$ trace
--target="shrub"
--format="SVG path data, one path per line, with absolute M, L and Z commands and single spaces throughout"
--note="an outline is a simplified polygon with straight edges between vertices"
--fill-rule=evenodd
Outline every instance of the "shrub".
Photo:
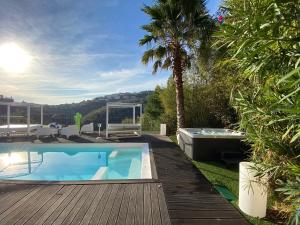
M 300 204 L 299 193 L 300 189 L 299 174 L 300 160 L 300 38 L 299 33 L 300 29 L 299 22 L 300 10 L 298 1 L 288 0 L 283 1 L 273 0 L 225 0 L 223 10 L 225 20 L 220 26 L 220 30 L 216 44 L 221 47 L 227 47 L 230 58 L 230 64 L 235 66 L 238 70 L 237 75 L 242 83 L 237 84 L 232 96 L 233 104 L 240 115 L 240 129 L 245 130 L 247 134 L 247 138 L 252 147 L 252 160 L 261 166 L 260 174 L 269 176 L 270 184 L 273 190 L 279 188 L 278 202 L 284 200 L 292 214 Z

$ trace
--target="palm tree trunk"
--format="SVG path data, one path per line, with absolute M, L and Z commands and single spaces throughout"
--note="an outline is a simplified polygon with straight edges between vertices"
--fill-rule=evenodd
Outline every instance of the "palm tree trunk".
M 178 47 L 175 52 L 174 57 L 173 77 L 175 83 L 176 93 L 176 98 L 177 118 L 177 130 L 180 128 L 184 128 L 185 126 L 185 119 L 184 104 L 184 100 L 183 83 L 182 76 L 183 72 L 181 59 L 180 52 L 180 47 Z

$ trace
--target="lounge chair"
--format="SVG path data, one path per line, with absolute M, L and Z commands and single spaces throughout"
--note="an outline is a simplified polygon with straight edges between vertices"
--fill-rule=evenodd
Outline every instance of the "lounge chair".
M 88 124 L 86 124 L 82 126 L 80 132 L 83 133 L 93 133 L 94 131 L 94 124 L 92 123 Z
M 60 132 L 60 133 L 62 136 L 66 136 L 66 137 L 68 140 L 70 136 L 79 136 L 80 134 L 79 135 L 79 130 L 77 126 L 78 125 L 70 125 L 66 127 L 64 127 L 62 128 Z
M 110 137 L 109 136 L 109 134 L 118 133 L 132 133 L 136 135 L 141 136 L 142 132 L 141 131 L 141 124 L 107 124 L 106 133 L 106 138 Z
M 58 134 L 58 129 L 49 127 L 37 127 L 35 133 L 36 137 L 39 138 L 41 136 L 51 136 L 53 137 Z

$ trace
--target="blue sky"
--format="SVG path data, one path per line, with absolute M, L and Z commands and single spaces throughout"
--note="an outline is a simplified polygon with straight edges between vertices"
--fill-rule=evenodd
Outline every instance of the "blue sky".
M 78 102 L 87 99 L 91 99 L 95 97 L 118 92 L 133 92 L 153 89 L 157 85 L 164 85 L 171 72 L 163 71 L 153 76 L 151 72 L 151 65 L 146 67 L 140 63 L 140 58 L 144 50 L 137 43 L 144 33 L 139 27 L 150 20 L 140 10 L 143 4 L 151 4 L 152 0 L 86 0 L 82 1 L 60 0 L 0 0 L 0 44 L 14 42 L 31 56 L 32 60 L 27 70 L 19 74 L 10 73 L 0 68 L 0 75 L 1 85 L 0 94 L 13 97 L 18 101 L 24 100 L 30 102 L 53 104 Z M 208 0 L 207 6 L 211 14 L 216 11 L 221 0 Z

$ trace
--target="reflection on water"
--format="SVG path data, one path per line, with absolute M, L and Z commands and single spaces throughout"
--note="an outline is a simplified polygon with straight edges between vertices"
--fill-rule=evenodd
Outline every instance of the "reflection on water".
M 15 152 L 1 153 L 0 158 L 1 162 L 0 167 L 0 177 L 3 179 L 11 179 L 34 180 L 60 180 L 87 179 L 101 166 L 107 167 L 106 152 L 95 152 L 87 154 L 88 153 L 74 151 L 58 152 L 35 152 L 27 151 L 25 152 Z
M 26 152 L 16 152 L 0 153 L 0 173 L 1 177 L 5 179 L 12 178 L 29 175 L 38 167 L 42 164 L 43 160 L 43 153 L 39 154 L 36 152 L 32 152 L 28 151 Z
M 8 153 L 0 154 L 0 165 L 8 166 L 14 164 L 16 164 L 22 162 L 23 158 L 22 160 L 22 153 L 18 153 L 12 152 L 14 153 Z

